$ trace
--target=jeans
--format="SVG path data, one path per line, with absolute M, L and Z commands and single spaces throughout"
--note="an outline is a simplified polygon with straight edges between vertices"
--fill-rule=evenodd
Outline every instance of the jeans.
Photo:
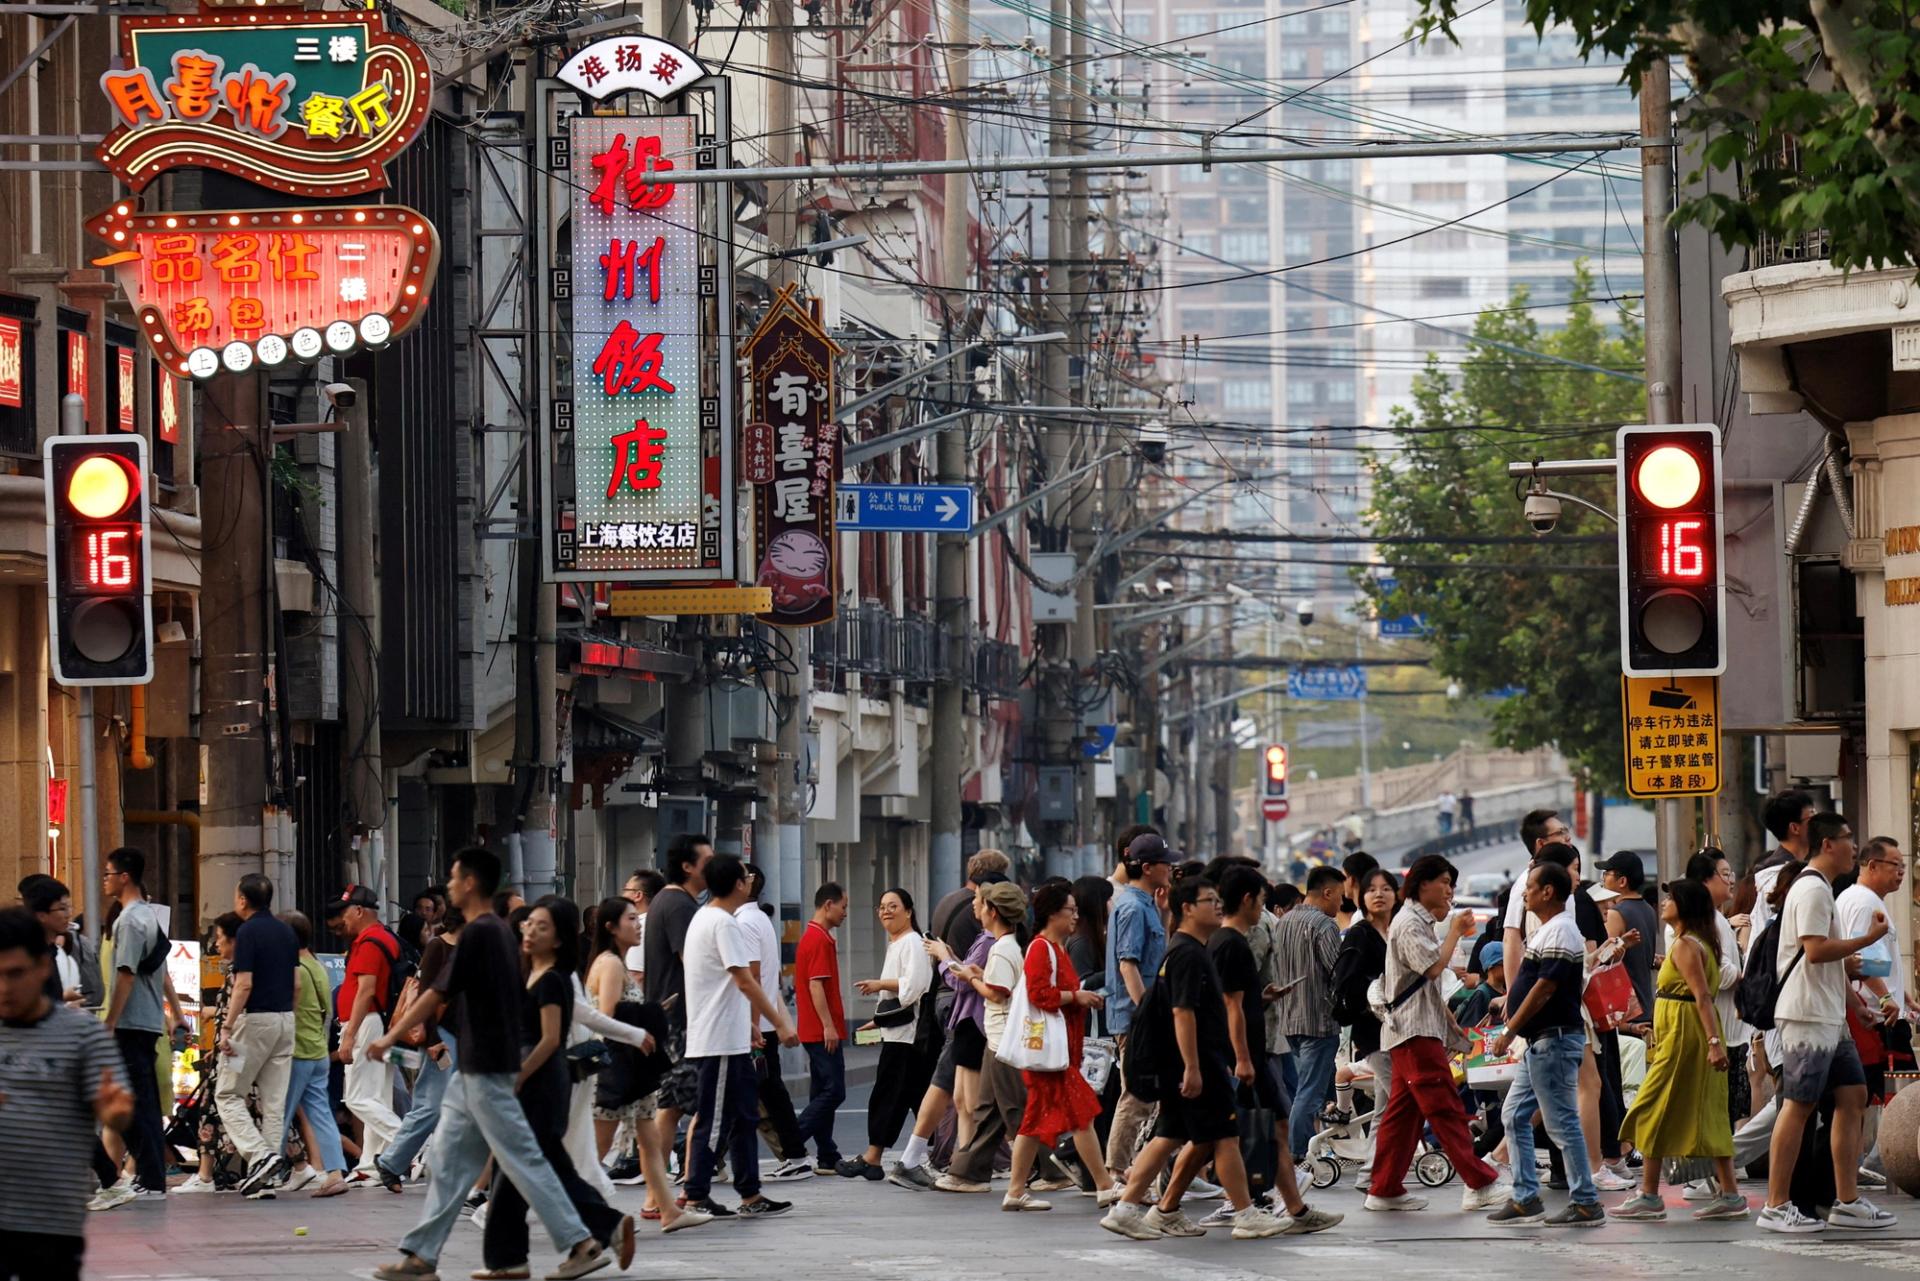
M 394 1072 L 391 1061 L 377 1061 L 368 1056 L 368 1048 L 385 1033 L 383 1021 L 379 1013 L 368 1013 L 363 1019 L 356 1037 L 352 1061 L 346 1065 L 343 1081 L 342 1102 L 363 1124 L 362 1152 L 358 1168 L 371 1173 L 374 1160 L 392 1141 L 400 1127 L 400 1118 L 392 1109 Z
M 230 1051 L 222 1057 L 214 1091 L 216 1107 L 224 1130 L 242 1160 L 249 1166 L 269 1156 L 279 1156 L 284 1146 L 284 1126 L 293 1058 L 294 1016 L 291 1012 L 246 1011 L 228 1034 Z M 256 1127 L 247 1104 L 248 1093 L 257 1088 L 262 1122 Z
M 810 1096 L 796 1123 L 801 1138 L 814 1144 L 819 1163 L 824 1167 L 838 1162 L 840 1155 L 834 1133 L 834 1125 L 837 1109 L 846 1099 L 844 1042 L 838 1043 L 830 1053 L 819 1041 L 803 1044 L 809 1062 L 810 1076 Z
M 1414 1037 L 1392 1048 L 1393 1087 L 1384 1113 L 1379 1119 L 1375 1160 L 1370 1194 L 1387 1199 L 1405 1194 L 1405 1178 L 1425 1126 L 1430 1126 L 1444 1151 L 1468 1186 L 1476 1189 L 1495 1183 L 1498 1174 L 1475 1154 L 1464 1105 L 1455 1086 L 1445 1045 L 1435 1037 Z
M 614 1243 L 624 1216 L 609 1206 L 600 1193 L 579 1174 L 565 1146 L 571 1095 L 563 1072 L 557 1089 L 538 1079 L 531 1080 L 520 1090 L 519 1101 L 523 1116 L 551 1172 L 550 1178 L 580 1217 L 590 1234 L 605 1246 Z M 527 1213 L 528 1195 L 517 1181 L 497 1165 L 490 1187 L 487 1219 L 483 1231 L 483 1261 L 488 1269 L 507 1269 L 529 1262 L 530 1246 Z
M 1369 1183 L 1379 1136 L 1380 1120 L 1384 1115 L 1387 1102 L 1391 1095 L 1393 1079 L 1392 1055 L 1386 1052 L 1377 1050 L 1364 1057 L 1364 1062 L 1374 1075 L 1369 1090 L 1372 1101 L 1374 1119 L 1367 1125 L 1366 1146 L 1367 1154 L 1356 1177 L 1356 1186 L 1364 1186 Z
M 124 1136 L 127 1147 L 135 1162 L 135 1180 L 141 1188 L 153 1191 L 165 1191 L 167 1163 L 156 1066 L 158 1032 L 119 1028 L 113 1033 L 134 1099 L 134 1117 Z
M 1513 1181 L 1512 1200 L 1522 1204 L 1540 1195 L 1533 1132 L 1533 1116 L 1539 1112 L 1548 1134 L 1564 1155 L 1573 1203 L 1585 1205 L 1598 1205 L 1598 1192 L 1592 1176 L 1578 1105 L 1578 1078 L 1586 1043 L 1585 1032 L 1573 1031 L 1529 1041 L 1502 1111 L 1512 1159 Z
M 291 1131 L 297 1109 L 304 1111 L 318 1151 L 308 1153 L 308 1165 L 324 1172 L 345 1171 L 344 1156 L 339 1132 L 328 1093 L 329 1059 L 294 1059 L 285 1098 L 283 1130 Z
M 1331 1089 L 1335 1072 L 1339 1038 L 1337 1034 L 1329 1036 L 1289 1036 L 1298 1072 L 1298 1085 L 1290 1118 L 1290 1143 L 1294 1160 L 1298 1162 L 1304 1158 L 1309 1140 L 1318 1129 L 1321 1111 Z
M 591 1235 L 544 1156 L 515 1094 L 513 1073 L 487 1074 L 462 1072 L 452 1075 L 443 1098 L 434 1166 L 421 1221 L 401 1240 L 399 1249 L 430 1264 L 435 1262 L 490 1152 L 497 1166 L 518 1187 L 541 1220 L 556 1250 L 566 1252 Z
M 759 1115 L 756 1071 L 751 1054 L 689 1058 L 696 1069 L 698 1098 L 691 1138 L 692 1166 L 684 1185 L 688 1204 L 708 1200 L 718 1152 L 724 1147 L 728 1149 L 734 1187 L 744 1202 L 758 1194 L 760 1187 L 757 1130 Z
M 403 1179 L 407 1177 L 416 1158 L 434 1132 L 439 1120 L 441 1105 L 449 1081 L 456 1068 L 455 1042 L 451 1035 L 442 1029 L 440 1038 L 447 1052 L 437 1064 L 428 1056 L 416 1079 L 411 1105 L 398 1130 L 380 1154 L 378 1163 Z

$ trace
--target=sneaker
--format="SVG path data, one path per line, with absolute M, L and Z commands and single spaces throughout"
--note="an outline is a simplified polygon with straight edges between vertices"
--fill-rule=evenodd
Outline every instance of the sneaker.
M 1312 1162 L 1303 1160 L 1295 1163 L 1294 1170 L 1297 1188 L 1311 1188 L 1314 1174 Z M 1370 1178 L 1370 1171 L 1366 1177 Z
M 1830 1227 L 1854 1230 L 1876 1230 L 1890 1227 L 1897 1223 L 1896 1216 L 1882 1209 L 1863 1196 L 1857 1195 L 1855 1201 L 1835 1204 L 1828 1213 L 1826 1221 Z
M 587 1248 L 571 1254 L 552 1271 L 547 1274 L 547 1281 L 574 1281 L 610 1265 L 614 1261 L 597 1242 L 591 1242 Z
M 1697 1221 L 1747 1219 L 1750 1209 L 1747 1199 L 1742 1194 L 1734 1193 L 1719 1196 L 1693 1212 L 1691 1217 Z
M 1238 1240 L 1264 1239 L 1284 1234 L 1287 1230 L 1286 1222 L 1257 1205 L 1250 1205 L 1235 1215 L 1232 1221 L 1232 1238 Z
M 628 1157 L 617 1162 L 607 1169 L 607 1177 L 612 1184 L 623 1186 L 634 1186 L 644 1182 L 644 1175 L 641 1165 L 636 1158 Z
M 370 1170 L 362 1168 L 357 1168 L 348 1172 L 345 1177 L 347 1184 L 351 1187 L 356 1189 L 374 1186 L 378 1181 Z
M 1480 1188 L 1467 1188 L 1462 1192 L 1461 1209 L 1467 1212 L 1487 1210 L 1507 1204 L 1512 1199 L 1512 1184 L 1497 1180 Z
M 1213 1211 L 1198 1221 L 1199 1226 L 1206 1228 L 1230 1226 L 1233 1222 L 1238 1212 L 1228 1202 L 1222 1201 Z
M 219 1191 L 212 1181 L 202 1179 L 197 1172 L 171 1190 L 177 1194 L 211 1194 Z
M 662 1233 L 670 1233 L 706 1225 L 714 1221 L 713 1216 L 701 1210 L 686 1207 L 671 1223 L 663 1223 Z
M 1826 1221 L 1813 1218 L 1802 1213 L 1795 1204 L 1789 1202 L 1781 1206 L 1765 1205 L 1756 1217 L 1756 1225 L 1760 1230 L 1786 1234 L 1814 1234 L 1824 1232 L 1828 1225 Z
M 1146 1212 L 1146 1222 L 1165 1236 L 1186 1237 L 1197 1237 L 1205 1235 L 1206 1229 L 1195 1223 L 1181 1210 L 1166 1212 L 1156 1206 Z
M 1883 1173 L 1862 1167 L 1857 1174 L 1857 1183 L 1859 1187 L 1868 1187 L 1878 1189 L 1884 1189 L 1888 1187 L 1888 1180 Z
M 130 1179 L 124 1179 L 101 1189 L 89 1201 L 86 1208 L 90 1211 L 104 1211 L 113 1209 L 137 1199 L 138 1195 Z
M 1109 1208 L 1119 1203 L 1124 1195 L 1124 1185 L 1116 1183 L 1106 1189 L 1097 1191 L 1093 1194 L 1097 1207 L 1104 1209 Z
M 1428 1204 L 1427 1199 L 1407 1193 L 1389 1197 L 1368 1194 L 1364 1203 L 1364 1208 L 1370 1211 L 1395 1212 L 1408 1212 L 1424 1210 Z
M 485 1189 L 474 1189 L 467 1197 L 464 1202 L 464 1208 L 469 1211 L 474 1210 L 485 1204 L 489 1196 Z M 350 1185 L 351 1181 L 350 1176 L 345 1176 L 341 1181 L 343 1185 Z
M 703 1200 L 686 1202 L 679 1207 L 690 1211 L 697 1211 L 705 1215 L 710 1219 L 720 1220 L 738 1218 L 738 1212 L 709 1198 Z
M 778 1217 L 788 1213 L 794 1208 L 791 1202 L 779 1201 L 763 1195 L 756 1199 L 742 1204 L 736 1216 L 744 1221 L 765 1217 Z
M 351 1190 L 343 1178 L 324 1182 L 309 1194 L 311 1198 L 329 1198 L 345 1194 Z
M 772 1171 L 762 1176 L 763 1182 L 774 1182 L 810 1179 L 813 1175 L 811 1164 L 804 1160 L 789 1160 L 781 1163 Z
M 1572 1228 L 1594 1228 L 1605 1225 L 1607 1215 L 1603 1207 L 1597 1203 L 1591 1204 L 1572 1203 L 1546 1220 L 1546 1226 Z
M 1593 1182 L 1599 1190 L 1608 1192 L 1629 1190 L 1635 1186 L 1635 1180 L 1609 1166 L 1604 1166 L 1594 1175 Z
M 831 1157 L 821 1156 L 813 1164 L 813 1173 L 818 1176 L 834 1176 L 838 1174 L 839 1156 Z
M 1041 1212 L 1052 1211 L 1052 1203 L 1033 1196 L 1030 1191 L 1016 1197 L 1010 1193 L 1003 1197 L 1001 1209 L 1008 1212 Z
M 862 1157 L 855 1156 L 841 1160 L 835 1168 L 835 1173 L 844 1178 L 864 1178 L 870 1181 L 878 1181 L 884 1178 L 884 1171 L 878 1166 L 870 1164 Z
M 278 1190 L 291 1194 L 308 1187 L 320 1178 L 320 1172 L 310 1165 L 303 1165 L 289 1174 Z M 187 1190 L 184 1185 L 177 1191 Z
M 372 1276 L 377 1281 L 439 1281 L 437 1272 L 434 1266 L 414 1256 L 403 1254 L 399 1260 L 379 1265 L 373 1269 Z
M 1300 1213 L 1282 1217 L 1285 1235 L 1302 1235 L 1320 1232 L 1336 1226 L 1344 1220 L 1344 1215 L 1307 1206 Z
M 483 1202 L 473 1210 L 468 1217 L 473 1226 L 484 1231 L 486 1226 L 489 1208 L 487 1203 Z
M 1029 1190 L 1034 1192 L 1045 1193 L 1057 1192 L 1069 1190 L 1075 1186 L 1071 1179 L 1055 1178 L 1036 1178 L 1029 1181 Z
M 251 1198 L 257 1194 L 270 1189 L 275 1178 L 279 1174 L 283 1158 L 272 1155 L 265 1155 L 254 1159 L 237 1187 L 243 1196 Z
M 1487 1222 L 1493 1225 L 1506 1227 L 1535 1225 L 1546 1221 L 1547 1213 L 1541 1200 L 1536 1196 L 1524 1202 L 1509 1199 L 1506 1205 L 1487 1216 Z
M 1709 1178 L 1690 1181 L 1685 1187 L 1683 1194 L 1685 1200 L 1695 1202 L 1716 1200 L 1720 1195 L 1720 1190 L 1716 1179 Z
M 990 1191 L 990 1184 L 986 1182 L 978 1182 L 961 1178 L 950 1173 L 939 1175 L 932 1186 L 937 1190 L 952 1193 L 985 1193 Z
M 1224 1189 L 1220 1186 L 1203 1179 L 1196 1177 L 1191 1182 L 1186 1195 L 1191 1198 L 1203 1200 L 1221 1198 L 1224 1194 Z
M 1613 1216 L 1617 1219 L 1636 1221 L 1666 1221 L 1668 1214 L 1663 1198 L 1641 1194 L 1630 1198 L 1614 1209 Z
M 1116 1203 L 1100 1221 L 1100 1226 L 1107 1231 L 1135 1240 L 1157 1240 L 1167 1235 L 1150 1222 L 1147 1211 L 1140 1205 L 1122 1200 Z
M 911 1167 L 897 1161 L 888 1164 L 885 1177 L 887 1182 L 911 1190 L 933 1190 L 939 1178 L 930 1164 L 925 1162 Z
M 402 1192 L 405 1180 L 402 1175 L 392 1170 L 377 1157 L 373 1161 L 373 1173 L 380 1185 L 388 1191 L 397 1194 Z

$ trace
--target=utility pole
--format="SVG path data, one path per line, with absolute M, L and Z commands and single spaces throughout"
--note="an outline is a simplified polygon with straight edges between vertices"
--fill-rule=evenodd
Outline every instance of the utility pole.
M 387 808 L 377 690 L 380 676 L 376 663 L 380 617 L 375 596 L 375 532 L 373 455 L 367 421 L 368 390 L 364 380 L 352 378 L 353 405 L 339 411 L 346 427 L 339 437 L 339 553 L 343 622 L 341 634 L 344 740 L 348 747 L 343 790 L 353 829 L 348 835 L 357 844 L 382 851 L 380 858 L 364 858 L 365 876 L 380 875 L 383 898 L 398 898 L 397 846 L 380 841 Z
M 1640 150 L 1642 170 L 1645 328 L 1644 332 L 1648 422 L 1657 425 L 1679 422 L 1680 352 L 1680 316 L 1677 243 L 1668 224 L 1674 197 L 1674 147 L 1670 145 L 1643 145 Z M 1669 64 L 1662 56 L 1642 76 L 1639 104 L 1642 140 L 1671 140 L 1673 131 Z M 1658 867 L 1662 882 L 1681 876 L 1690 841 L 1684 829 L 1682 803 L 1677 797 L 1659 800 L 1656 831 Z
M 1233 734 L 1236 704 L 1229 700 L 1200 722 L 1214 724 L 1211 767 L 1214 809 L 1212 855 L 1230 854 L 1232 845 L 1234 785 L 1239 748 Z M 1233 605 L 1214 608 L 1223 611 L 1220 623 L 1222 657 L 1231 660 L 1235 652 L 1232 621 Z M 1217 681 L 1222 688 L 1217 697 L 1237 688 L 1239 678 L 1230 666 L 1218 670 Z
M 1070 171 L 1068 179 L 1068 268 L 1066 280 L 1073 323 L 1069 327 L 1071 359 L 1077 360 L 1079 379 L 1052 390 L 1069 398 L 1063 404 L 1088 404 L 1094 371 L 1089 301 L 1093 276 L 1090 264 L 1088 170 L 1081 168 Z M 1092 671 L 1097 653 L 1095 586 L 1099 577 L 1094 554 L 1096 543 L 1094 516 L 1102 471 L 1097 469 L 1073 488 L 1070 512 L 1071 546 L 1080 572 L 1070 651 L 1076 686 Z M 1073 857 L 1079 874 L 1096 875 L 1104 871 L 1091 856 L 1100 827 L 1100 805 L 1096 795 L 1094 763 L 1084 759 L 1077 762 L 1079 768 Z M 1085 0 L 1068 0 L 1070 64 L 1074 74 L 1091 81 Z M 1069 94 L 1070 150 L 1074 155 L 1087 153 L 1087 94 L 1075 92 Z M 1071 728 L 1074 737 L 1085 733 L 1087 714 L 1081 713 Z M 1117 720 L 1117 691 L 1105 712 L 1106 719 Z
M 932 692 L 929 888 L 936 896 L 961 882 L 962 822 L 961 784 L 965 768 L 966 726 L 964 689 L 969 645 L 971 594 L 967 591 L 968 537 L 963 531 L 936 536 L 935 616 L 945 643 L 945 655 Z M 956 172 L 945 175 L 940 265 L 948 352 L 965 340 L 965 319 L 969 313 L 969 174 Z M 962 158 L 966 151 L 965 117 L 962 108 L 970 77 L 968 36 L 970 0 L 947 0 L 946 69 L 949 103 L 945 121 L 945 155 L 950 161 Z M 937 480 L 943 484 L 967 483 L 968 430 L 964 424 L 939 434 L 936 454 Z M 969 374 L 964 360 L 949 360 L 946 369 L 957 402 L 964 403 L 969 391 Z

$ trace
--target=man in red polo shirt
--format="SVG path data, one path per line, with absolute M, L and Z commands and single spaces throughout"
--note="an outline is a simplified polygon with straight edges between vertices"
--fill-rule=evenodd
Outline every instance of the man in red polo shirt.
M 341 1026 L 336 1058 L 345 1065 L 341 1100 L 363 1126 L 360 1162 L 348 1177 L 348 1183 L 379 1185 L 373 1161 L 392 1140 L 402 1123 L 393 1109 L 392 1063 L 368 1057 L 367 1049 L 382 1036 L 393 1012 L 388 1008 L 393 968 L 403 955 L 400 941 L 378 918 L 379 898 L 370 888 L 356 884 L 328 906 L 327 918 L 331 929 L 350 938 L 345 974 L 335 993 L 335 1014 Z
M 796 946 L 794 970 L 798 1034 L 810 1066 L 810 1100 L 796 1121 L 800 1136 L 816 1145 L 816 1174 L 833 1174 L 840 1156 L 834 1136 L 835 1113 L 846 1097 L 843 1043 L 847 1035 L 836 941 L 833 933 L 846 919 L 848 908 L 846 891 L 831 881 L 820 886 L 815 895 L 816 911 Z

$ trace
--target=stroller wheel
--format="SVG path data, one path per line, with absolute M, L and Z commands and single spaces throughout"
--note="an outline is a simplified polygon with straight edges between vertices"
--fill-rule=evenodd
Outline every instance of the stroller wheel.
M 1455 1171 L 1451 1161 L 1443 1152 L 1433 1151 L 1422 1154 L 1416 1159 L 1414 1169 L 1419 1182 L 1426 1187 L 1437 1188 L 1447 1183 L 1454 1177 Z
M 1312 1161 L 1312 1186 L 1317 1189 L 1323 1189 L 1334 1186 L 1339 1181 L 1342 1168 L 1341 1163 L 1334 1158 L 1322 1156 Z

